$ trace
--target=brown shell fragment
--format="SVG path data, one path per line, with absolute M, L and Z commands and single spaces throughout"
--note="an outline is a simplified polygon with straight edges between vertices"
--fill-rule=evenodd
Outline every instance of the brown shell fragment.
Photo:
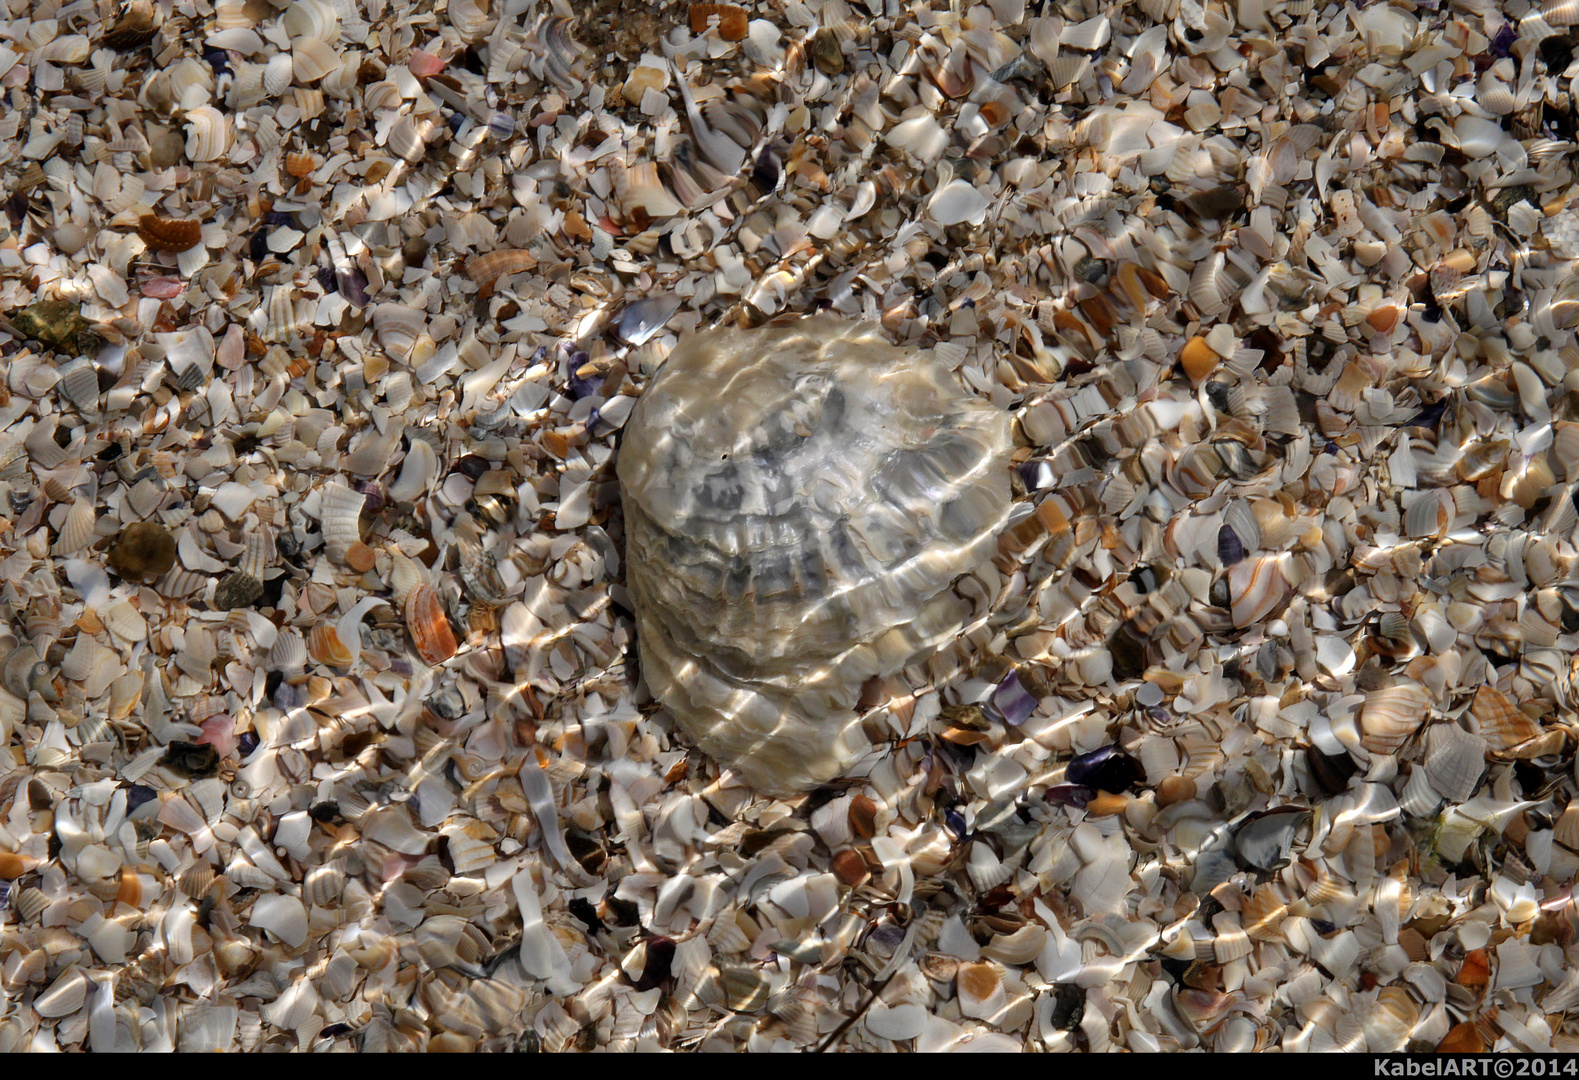
M 739 41 L 747 37 L 748 17 L 746 10 L 733 5 L 706 3 L 692 3 L 689 9 L 690 24 L 693 33 L 701 34 L 706 31 L 712 17 L 717 16 L 720 36 L 727 41 Z
M 411 593 L 406 602 L 406 622 L 413 641 L 423 660 L 430 664 L 439 664 L 453 656 L 459 647 L 436 589 L 428 585 L 418 585 Z
M 177 253 L 186 251 L 201 243 L 201 223 L 197 220 L 164 218 L 151 213 L 140 216 L 137 230 L 138 234 L 151 249 Z
M 482 296 L 491 296 L 495 282 L 501 277 L 532 269 L 537 266 L 537 261 L 530 251 L 516 249 L 499 249 L 470 259 L 467 264 L 467 275 L 478 287 Z

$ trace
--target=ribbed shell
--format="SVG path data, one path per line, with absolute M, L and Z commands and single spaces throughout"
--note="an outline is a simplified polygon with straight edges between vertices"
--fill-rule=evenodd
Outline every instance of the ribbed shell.
M 718 329 L 685 339 L 650 384 L 628 421 L 618 465 L 626 522 L 628 574 L 647 684 L 704 750 L 739 769 L 749 784 L 769 792 L 803 790 L 834 777 L 863 750 L 853 709 L 863 683 L 922 658 L 953 637 L 973 611 L 950 585 L 989 560 L 1010 506 L 1007 465 L 1011 433 L 1007 416 L 961 392 L 946 369 L 928 354 L 890 347 L 876 329 L 824 316 L 753 330 Z

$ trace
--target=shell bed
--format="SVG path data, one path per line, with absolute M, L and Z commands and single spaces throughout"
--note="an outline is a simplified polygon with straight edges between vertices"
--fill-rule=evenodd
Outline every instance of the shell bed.
M 6 0 L 0 8 L 0 1050 L 429 1050 L 1574 1051 L 1579 1045 L 1577 651 L 1579 644 L 1579 200 L 1575 197 L 1577 0 L 765 0 L 743 5 L 612 0 Z M 770 552 L 819 553 L 820 573 L 761 556 L 752 525 L 786 511 Z M 925 405 L 891 426 L 867 357 Z M 772 370 L 845 371 L 791 395 Z M 752 556 L 731 555 L 723 511 Z

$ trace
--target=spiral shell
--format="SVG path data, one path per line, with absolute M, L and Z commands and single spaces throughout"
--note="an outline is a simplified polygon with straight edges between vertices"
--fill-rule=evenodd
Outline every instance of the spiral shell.
M 694 740 L 764 791 L 803 790 L 838 775 L 864 749 L 853 710 L 863 684 L 926 656 L 951 639 L 974 613 L 952 583 L 986 564 L 1008 513 L 1008 417 L 962 394 L 945 368 L 928 354 L 893 348 L 874 327 L 816 317 L 756 330 L 715 330 L 685 339 L 653 380 L 629 419 L 618 466 L 626 517 L 628 577 L 647 682 Z

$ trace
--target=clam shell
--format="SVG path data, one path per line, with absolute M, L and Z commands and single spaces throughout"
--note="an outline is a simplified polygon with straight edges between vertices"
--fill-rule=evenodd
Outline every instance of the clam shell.
M 1008 418 L 961 393 L 945 368 L 928 354 L 891 348 L 874 328 L 818 317 L 752 331 L 718 330 L 684 339 L 645 391 L 627 423 L 618 468 L 626 516 L 627 572 L 647 682 L 692 738 L 763 791 L 804 790 L 837 775 L 862 749 L 854 706 L 867 679 L 887 676 L 950 641 L 973 611 L 952 583 L 989 559 L 1008 514 Z
M 312 905 L 325 907 L 338 903 L 343 892 L 346 878 L 344 867 L 336 861 L 314 867 L 308 871 L 303 883 L 303 896 Z
M 415 343 L 427 330 L 426 312 L 401 304 L 383 303 L 374 306 L 371 317 L 374 329 L 380 343 L 389 354 L 398 359 L 405 360 L 409 358 Z
M 421 439 L 413 439 L 402 463 L 398 478 L 388 486 L 387 493 L 390 500 L 397 503 L 410 502 L 426 492 L 437 473 L 438 461 L 436 452 L 429 443 Z
M 317 39 L 331 46 L 340 38 L 339 16 L 334 6 L 325 0 L 297 0 L 288 6 L 280 19 L 280 24 L 294 43 L 303 38 Z
M 295 81 L 301 84 L 308 84 L 318 81 L 339 68 L 341 60 L 331 45 L 317 38 L 307 37 L 294 41 L 292 48 L 292 70 Z
M 428 664 L 439 664 L 453 656 L 459 648 L 437 589 L 425 584 L 415 587 L 406 598 L 406 620 L 408 629 L 419 654 Z
M 420 120 L 408 115 L 400 118 L 390 130 L 387 144 L 390 150 L 408 162 L 417 163 L 423 160 L 427 152 L 427 140 L 437 135 L 437 126 L 429 120 Z
M 1433 703 L 1431 696 L 1421 687 L 1414 685 L 1399 685 L 1369 692 L 1361 708 L 1360 721 L 1363 732 L 1362 744 L 1366 749 L 1377 753 L 1392 754 L 1423 724 Z
M 499 249 L 468 260 L 466 271 L 469 278 L 478 285 L 483 296 L 491 295 L 495 282 L 501 277 L 533 269 L 537 266 L 537 258 L 527 250 Z
M 1284 560 L 1283 556 L 1265 556 L 1238 562 L 1229 569 L 1228 580 L 1232 619 L 1235 627 L 1245 628 L 1263 620 L 1287 598 L 1289 585 L 1283 569 Z

